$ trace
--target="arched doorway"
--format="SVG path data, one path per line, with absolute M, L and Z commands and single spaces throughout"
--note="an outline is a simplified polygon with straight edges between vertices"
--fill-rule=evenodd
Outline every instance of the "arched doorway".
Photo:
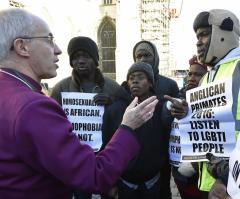
M 102 70 L 102 72 L 111 78 L 114 79 L 116 78 L 116 67 L 115 60 L 116 40 L 116 29 L 115 25 L 113 21 L 110 17 L 105 17 L 99 27 L 98 36 L 99 49 L 100 59 L 100 66 Z

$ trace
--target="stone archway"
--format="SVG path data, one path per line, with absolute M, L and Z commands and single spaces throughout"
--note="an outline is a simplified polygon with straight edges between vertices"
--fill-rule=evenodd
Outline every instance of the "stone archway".
M 102 70 L 102 72 L 111 78 L 115 79 L 116 77 L 116 63 L 115 59 L 116 41 L 116 28 L 115 23 L 114 23 L 112 18 L 108 17 L 104 17 L 101 24 L 100 24 L 98 32 L 98 43 L 100 59 L 100 67 Z

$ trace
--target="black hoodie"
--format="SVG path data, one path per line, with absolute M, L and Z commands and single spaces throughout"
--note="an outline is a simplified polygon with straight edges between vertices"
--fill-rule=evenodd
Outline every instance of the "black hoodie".
M 176 82 L 173 80 L 169 78 L 159 74 L 159 56 L 155 45 L 149 41 L 143 40 L 137 43 L 136 43 L 133 49 L 133 57 L 134 61 L 136 61 L 135 52 L 138 45 L 142 43 L 147 43 L 152 47 L 154 54 L 154 65 L 152 66 L 154 74 L 155 83 L 154 84 L 154 89 L 157 95 L 168 95 L 172 97 L 177 97 L 179 92 L 179 89 Z

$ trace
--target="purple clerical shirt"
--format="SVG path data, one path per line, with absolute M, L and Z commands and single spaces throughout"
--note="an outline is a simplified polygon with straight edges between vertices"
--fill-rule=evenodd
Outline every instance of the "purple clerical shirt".
M 105 150 L 95 155 L 93 151 L 89 146 L 81 144 L 73 132 L 71 124 L 67 119 L 61 107 L 52 99 L 45 96 L 40 92 L 41 88 L 39 84 L 30 78 L 23 75 L 36 89 L 35 91 L 29 88 L 26 84 L 7 74 L 0 72 L 0 89 L 1 93 L 0 102 L 0 198 L 9 199 L 15 198 L 22 199 L 64 199 L 71 198 L 71 193 L 72 189 L 78 189 L 86 192 L 101 193 L 107 192 L 115 183 L 130 160 L 135 156 L 139 149 L 138 143 L 134 135 L 125 128 L 119 128 Z

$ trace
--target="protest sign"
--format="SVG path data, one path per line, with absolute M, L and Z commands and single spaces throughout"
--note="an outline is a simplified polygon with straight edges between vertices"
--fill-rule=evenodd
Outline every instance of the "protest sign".
M 178 120 L 176 119 L 175 118 L 172 124 L 172 127 L 170 135 L 169 144 L 169 153 L 170 163 L 175 166 L 178 166 L 180 161 L 181 155 L 180 135 Z
M 229 155 L 232 151 L 235 145 L 236 140 L 235 137 L 235 121 L 232 112 L 232 106 L 233 102 L 232 95 L 232 81 L 233 80 L 229 79 L 225 81 L 218 81 L 210 83 L 206 85 L 189 90 L 186 94 L 186 98 L 189 106 L 189 111 L 187 117 L 179 121 L 179 129 L 181 133 L 181 161 L 207 161 L 205 154 L 211 153 L 219 157 L 229 157 Z
M 102 130 L 101 132 L 102 124 L 102 117 L 104 113 L 104 106 L 97 106 L 93 101 L 93 97 L 97 94 L 91 93 L 68 92 L 62 92 L 62 107 L 69 121 L 72 123 L 73 131 L 77 136 L 81 142 L 87 144 L 92 147 L 95 152 L 99 151 L 102 145 Z

